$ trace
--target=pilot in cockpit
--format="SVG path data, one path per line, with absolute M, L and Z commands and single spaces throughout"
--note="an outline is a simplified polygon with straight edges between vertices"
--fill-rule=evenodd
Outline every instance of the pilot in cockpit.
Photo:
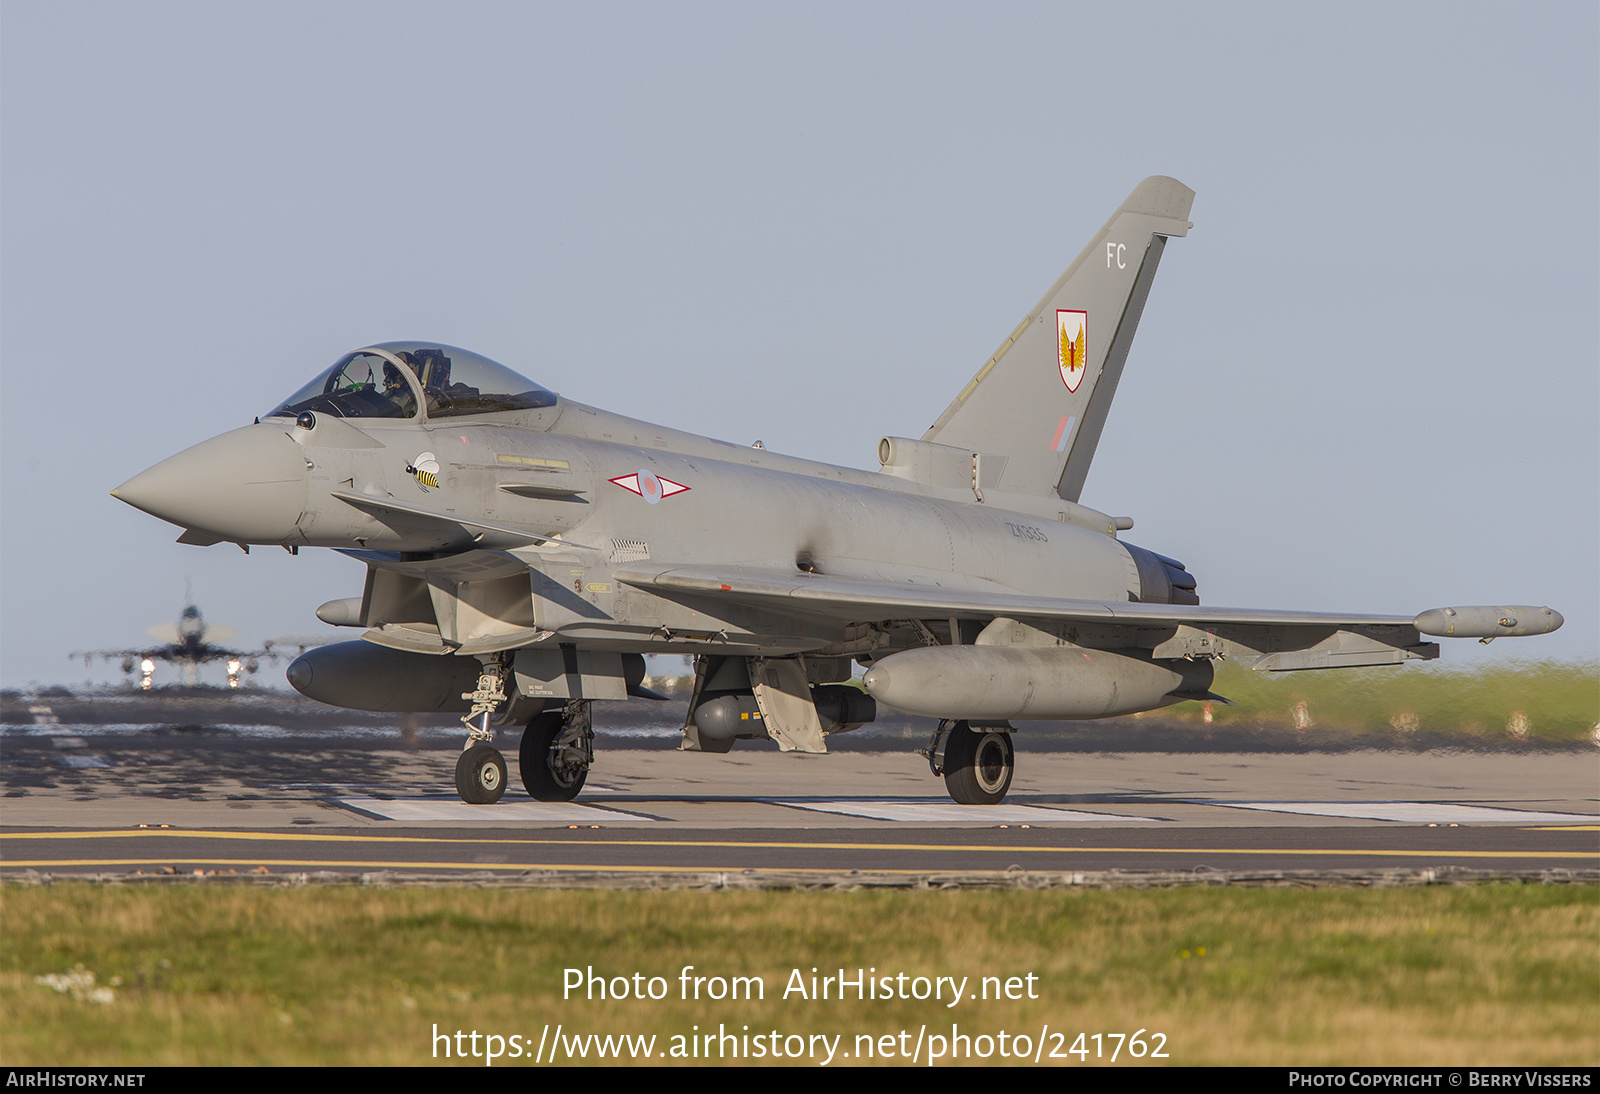
M 396 356 L 407 365 L 422 383 L 430 414 L 436 413 L 458 400 L 460 392 L 466 390 L 457 385 L 457 389 L 453 390 L 450 383 L 452 364 L 450 357 L 437 348 L 416 348 L 409 351 L 397 352 Z
M 558 396 L 495 362 L 455 347 L 409 343 L 388 343 L 349 353 L 271 412 L 273 416 L 295 417 L 305 411 L 354 418 L 413 418 L 423 411 L 430 417 L 450 417 L 554 406 Z M 426 406 L 418 407 L 419 383 Z
M 384 382 L 383 393 L 388 400 L 400 408 L 407 417 L 415 412 L 415 396 L 412 388 L 393 364 L 385 361 L 383 365 Z M 400 354 L 401 360 L 406 360 L 405 355 Z

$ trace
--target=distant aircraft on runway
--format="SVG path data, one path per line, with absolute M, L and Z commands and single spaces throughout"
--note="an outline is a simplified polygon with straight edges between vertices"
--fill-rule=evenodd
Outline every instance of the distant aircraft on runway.
M 238 688 L 241 675 L 252 675 L 257 672 L 260 660 L 287 657 L 290 646 L 298 655 L 321 641 L 314 639 L 279 639 L 265 643 L 261 649 L 244 651 L 215 644 L 233 636 L 234 628 L 207 625 L 199 608 L 191 603 L 185 607 L 175 623 L 151 625 L 146 633 L 159 644 L 133 649 L 76 651 L 68 656 L 83 659 L 87 666 L 92 659 L 121 660 L 122 671 L 131 677 L 137 669 L 141 688 L 149 691 L 154 685 L 154 675 L 158 662 L 182 666 L 186 683 L 192 686 L 198 682 L 199 670 L 203 664 L 225 662 L 229 689 Z

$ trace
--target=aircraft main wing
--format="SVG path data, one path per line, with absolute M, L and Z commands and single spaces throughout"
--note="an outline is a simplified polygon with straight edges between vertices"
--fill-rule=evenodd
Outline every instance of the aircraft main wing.
M 724 567 L 692 565 L 664 569 L 627 567 L 616 570 L 617 580 L 642 589 L 701 594 L 762 606 L 780 603 L 797 610 L 855 621 L 906 617 L 935 618 L 990 618 L 1001 616 L 1089 623 L 1144 625 L 1292 625 L 1322 627 L 1414 627 L 1412 616 L 1345 614 L 1083 600 L 951 589 L 930 585 L 877 581 L 734 566 Z
M 1480 637 L 1543 632 L 1561 626 L 1561 617 L 1547 608 L 1470 608 L 1434 609 L 1416 616 L 1316 612 L 1067 599 L 736 566 L 627 566 L 616 571 L 616 580 L 658 594 L 700 600 L 710 607 L 718 601 L 768 609 L 776 608 L 851 623 L 907 619 L 1015 620 L 1071 626 L 1104 644 L 1149 648 L 1156 657 L 1253 654 L 1255 668 L 1281 670 L 1385 664 L 1438 657 L 1438 645 L 1421 641 L 1422 633 Z

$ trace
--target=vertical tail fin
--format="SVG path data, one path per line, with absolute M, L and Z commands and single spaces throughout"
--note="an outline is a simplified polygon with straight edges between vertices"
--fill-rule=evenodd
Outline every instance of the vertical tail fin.
M 998 488 L 1022 493 L 1055 494 L 1074 502 L 1078 501 L 1167 237 L 1187 235 L 1194 192 L 1176 179 L 1156 175 L 1141 182 L 1051 288 L 921 439 L 1007 458 Z

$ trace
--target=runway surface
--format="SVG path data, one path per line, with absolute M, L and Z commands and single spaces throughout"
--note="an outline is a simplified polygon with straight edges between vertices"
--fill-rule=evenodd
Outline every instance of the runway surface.
M 703 873 L 919 876 L 1122 871 L 1195 874 L 1457 869 L 1594 874 L 1600 866 L 1600 752 L 1362 752 L 1218 753 L 1033 751 L 1020 733 L 1014 789 L 1000 807 L 956 807 L 910 743 L 885 741 L 894 750 L 803 756 L 744 746 L 723 757 L 633 746 L 626 737 L 602 737 L 588 785 L 573 804 L 536 803 L 520 791 L 513 732 L 504 741 L 512 787 L 496 806 L 465 806 L 452 791 L 456 749 L 448 739 L 368 732 L 311 736 L 259 734 L 228 726 L 184 730 L 49 723 L 6 727 L 0 752 L 0 873 L 65 875 L 370 873 L 497 877 Z

